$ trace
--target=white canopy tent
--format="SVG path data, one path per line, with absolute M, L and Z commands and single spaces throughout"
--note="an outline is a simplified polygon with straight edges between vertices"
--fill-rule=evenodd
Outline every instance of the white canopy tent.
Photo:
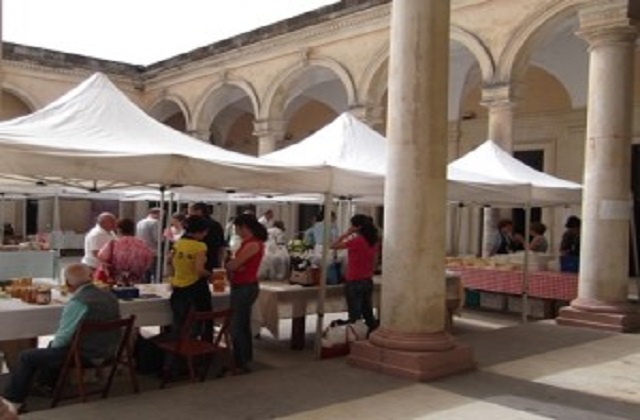
M 264 160 L 300 167 L 318 169 L 328 177 L 329 182 L 322 191 L 297 191 L 300 192 L 317 192 L 348 196 L 353 195 L 365 195 L 382 196 L 384 187 L 384 176 L 386 172 L 386 143 L 385 138 L 349 113 L 343 113 L 332 122 L 300 142 L 288 147 L 263 156 Z
M 582 188 L 580 184 L 560 179 L 532 168 L 521 162 L 505 151 L 490 139 L 484 143 L 448 165 L 448 179 L 457 183 L 479 188 L 483 193 L 470 197 L 450 195 L 451 201 L 462 201 L 498 205 L 523 205 L 528 204 L 538 206 L 558 205 L 579 203 L 581 199 Z
M 0 166 L 8 182 L 31 180 L 75 186 L 96 190 L 134 185 L 168 185 L 177 184 L 201 186 L 220 190 L 271 191 L 297 191 L 316 188 L 323 180 L 311 167 L 298 172 L 292 167 L 265 162 L 257 158 L 229 151 L 197 140 L 172 129 L 148 116 L 111 83 L 105 75 L 97 73 L 48 106 L 29 115 L 0 124 Z

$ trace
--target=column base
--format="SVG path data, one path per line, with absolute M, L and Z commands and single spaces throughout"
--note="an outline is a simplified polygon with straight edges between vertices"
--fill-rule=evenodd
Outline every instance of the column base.
M 432 350 L 418 349 L 423 346 L 408 346 L 412 349 L 391 348 L 380 345 L 384 340 L 361 341 L 353 343 L 348 360 L 350 365 L 390 375 L 403 377 L 418 381 L 428 381 L 475 369 L 475 364 L 471 347 L 456 342 L 443 332 L 435 334 L 407 334 L 409 340 L 415 344 L 419 341 L 426 343 L 426 347 L 431 347 L 437 340 L 441 343 L 446 342 L 446 346 L 436 347 Z M 385 332 L 380 334 L 377 330 L 374 334 L 385 335 L 391 335 L 396 338 L 405 334 Z M 440 340 L 441 337 L 447 337 L 447 340 Z
M 640 313 L 636 311 L 634 312 L 597 312 L 568 306 L 560 309 L 556 322 L 558 325 L 584 327 L 601 330 L 626 333 L 640 331 Z

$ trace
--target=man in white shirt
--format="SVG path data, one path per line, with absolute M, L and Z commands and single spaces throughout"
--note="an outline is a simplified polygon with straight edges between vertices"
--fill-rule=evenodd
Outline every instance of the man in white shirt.
M 267 209 L 263 214 L 258 220 L 261 224 L 262 224 L 268 229 L 273 227 L 274 221 L 274 214 L 272 209 Z
M 150 283 L 153 279 L 153 276 L 155 272 L 158 257 L 157 253 L 159 241 L 159 226 L 161 214 L 162 213 L 160 208 L 154 207 L 149 210 L 146 218 L 139 221 L 136 226 L 136 237 L 143 240 L 154 256 L 152 265 L 145 275 L 145 281 Z
M 94 269 L 98 268 L 100 263 L 97 257 L 97 255 L 100 250 L 105 245 L 115 238 L 113 231 L 116 226 L 116 217 L 110 213 L 106 212 L 99 215 L 97 219 L 97 224 L 89 231 L 85 237 L 84 248 L 84 256 L 82 259 L 82 263 Z

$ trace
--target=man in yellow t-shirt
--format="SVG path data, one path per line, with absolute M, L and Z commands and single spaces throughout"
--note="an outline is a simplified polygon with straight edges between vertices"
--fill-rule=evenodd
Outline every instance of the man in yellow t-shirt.
M 175 274 L 170 281 L 173 289 L 170 300 L 173 316 L 173 325 L 172 330 L 173 334 L 178 334 L 190 310 L 203 311 L 212 311 L 211 296 L 209 288 L 209 280 L 211 273 L 205 268 L 207 247 L 202 241 L 207 233 L 207 222 L 200 216 L 190 216 L 185 219 L 184 224 L 185 234 L 174 244 L 171 259 Z M 202 339 L 212 340 L 213 326 L 203 325 Z

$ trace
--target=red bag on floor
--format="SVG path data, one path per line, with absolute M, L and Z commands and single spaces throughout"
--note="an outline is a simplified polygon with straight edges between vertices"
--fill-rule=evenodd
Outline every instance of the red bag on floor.
M 355 323 L 333 323 L 323 331 L 321 354 L 321 358 L 325 359 L 344 356 L 349 354 L 351 342 L 366 339 L 368 329 L 362 320 Z

